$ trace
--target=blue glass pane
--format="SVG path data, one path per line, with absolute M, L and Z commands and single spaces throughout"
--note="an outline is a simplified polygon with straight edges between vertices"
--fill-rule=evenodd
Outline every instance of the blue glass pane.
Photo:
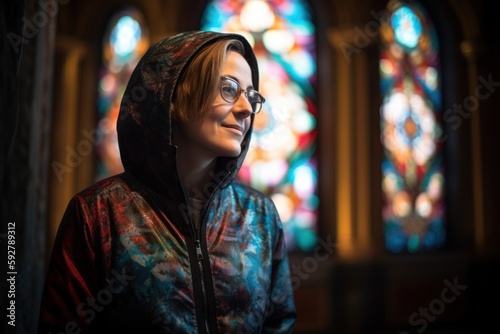
M 394 12 L 391 18 L 392 26 L 394 30 L 395 36 L 398 42 L 405 46 L 410 48 L 414 48 L 417 44 L 419 39 L 422 32 L 422 26 L 420 20 L 417 15 L 413 12 L 411 8 L 402 5 L 399 9 Z
M 129 16 L 124 16 L 119 19 L 112 31 L 110 38 L 110 42 L 116 55 L 116 61 L 123 63 L 130 61 L 141 37 L 141 29 L 139 23 L 135 20 Z

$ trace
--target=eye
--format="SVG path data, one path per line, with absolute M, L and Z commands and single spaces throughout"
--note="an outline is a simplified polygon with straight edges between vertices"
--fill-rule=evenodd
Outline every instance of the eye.
M 236 100 L 238 93 L 238 85 L 234 82 L 231 80 L 226 79 L 222 81 L 221 86 L 221 94 L 224 99 L 228 100 L 228 102 L 233 102 Z

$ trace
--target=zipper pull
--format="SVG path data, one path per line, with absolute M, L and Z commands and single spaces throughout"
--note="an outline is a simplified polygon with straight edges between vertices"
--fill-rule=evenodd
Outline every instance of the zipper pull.
M 201 249 L 200 242 L 199 240 L 195 240 L 196 251 L 197 255 L 197 259 L 199 260 L 203 260 L 203 257 Z

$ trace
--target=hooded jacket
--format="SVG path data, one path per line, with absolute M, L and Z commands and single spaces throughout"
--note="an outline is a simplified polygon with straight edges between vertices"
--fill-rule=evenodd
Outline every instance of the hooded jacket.
M 295 320 L 295 308 L 282 226 L 273 202 L 266 196 L 256 190 L 237 182 L 237 174 L 248 149 L 252 127 L 242 141 L 242 153 L 236 158 L 219 158 L 210 182 L 202 191 L 211 196 L 202 209 L 199 229 L 193 224 L 191 208 L 177 172 L 176 149 L 171 140 L 172 123 L 170 109 L 177 82 L 193 57 L 206 45 L 220 39 L 236 38 L 245 46 L 245 57 L 252 71 L 253 86 L 258 89 L 258 71 L 256 59 L 246 39 L 236 34 L 194 31 L 166 38 L 151 46 L 135 68 L 123 96 L 117 127 L 121 159 L 126 172 L 100 181 L 75 195 L 69 203 L 58 230 L 47 275 L 40 312 L 39 333 L 110 333 L 291 333 Z

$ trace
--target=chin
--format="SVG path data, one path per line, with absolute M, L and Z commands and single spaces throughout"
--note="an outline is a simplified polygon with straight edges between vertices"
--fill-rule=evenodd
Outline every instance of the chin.
M 226 148 L 226 149 L 221 151 L 221 155 L 219 156 L 230 157 L 236 157 L 240 155 L 241 153 L 241 147 L 239 146 L 236 148 L 230 148 L 232 149 Z
M 241 142 L 239 140 L 235 140 L 231 138 L 231 140 L 226 139 L 217 141 L 215 140 L 210 141 L 209 145 L 204 147 L 207 149 L 216 157 L 228 157 L 232 158 L 240 155 L 242 150 L 241 146 Z
M 241 152 L 241 150 L 236 151 L 238 152 L 235 151 L 231 152 L 227 152 L 229 153 L 224 155 L 225 157 L 229 157 L 234 158 L 239 156 Z

